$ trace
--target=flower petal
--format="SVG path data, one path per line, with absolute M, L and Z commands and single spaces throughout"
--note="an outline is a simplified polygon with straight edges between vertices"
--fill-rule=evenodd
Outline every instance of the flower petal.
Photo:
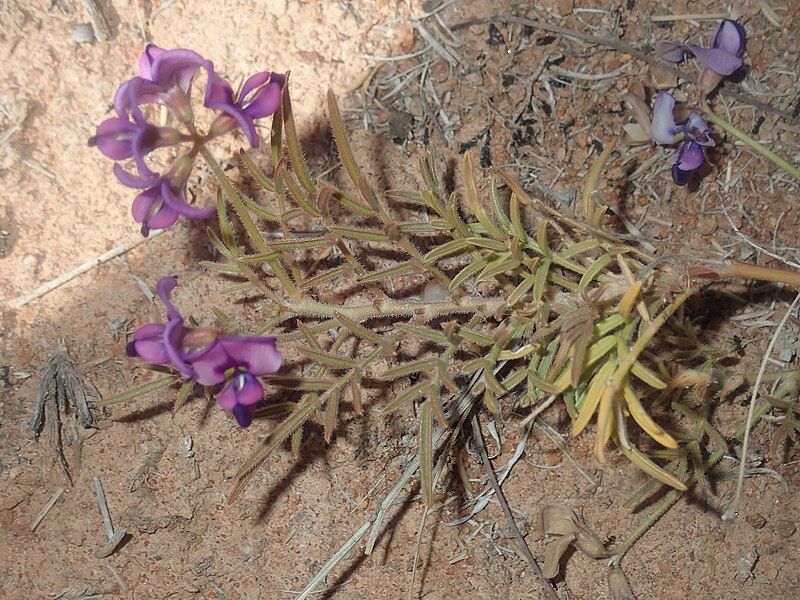
M 173 276 L 163 277 L 157 282 L 156 286 L 157 294 L 164 305 L 166 309 L 168 321 L 175 319 L 182 319 L 182 317 L 170 299 L 171 292 L 177 287 L 177 278 Z
M 195 373 L 191 366 L 187 364 L 180 352 L 181 340 L 184 334 L 183 319 L 179 317 L 170 320 L 165 327 L 164 336 L 164 344 L 172 365 L 177 368 L 183 377 L 188 378 L 194 377 Z
M 217 400 L 222 409 L 230 411 L 236 407 L 237 403 L 237 395 L 236 391 L 235 380 L 231 380 L 223 389 L 219 394 Z
M 228 336 L 220 339 L 220 343 L 224 346 L 226 352 L 235 363 L 245 366 L 249 372 L 255 375 L 265 375 L 277 372 L 281 367 L 283 360 L 282 353 L 277 349 L 275 337 L 241 336 Z
M 685 186 L 691 180 L 694 175 L 694 171 L 684 171 L 680 169 L 677 163 L 672 166 L 672 175 L 674 183 L 679 186 Z
M 655 53 L 663 59 L 669 62 L 681 62 L 684 58 L 687 51 L 687 45 L 679 42 L 662 40 L 655 43 Z
M 120 164 L 115 164 L 113 170 L 114 174 L 121 183 L 126 186 L 137 189 L 151 188 L 152 187 L 159 183 L 160 178 L 154 174 L 152 176 L 148 175 L 143 176 L 139 175 L 135 175 L 127 171 Z
M 246 406 L 251 406 L 260 402 L 263 397 L 264 391 L 262 384 L 255 376 L 250 373 L 238 373 L 233 379 L 231 383 L 235 387 L 237 398 L 237 403 Z
M 276 82 L 270 82 L 255 94 L 253 98 L 245 104 L 244 109 L 247 115 L 254 119 L 264 118 L 270 116 L 277 110 L 280 105 L 282 93 L 282 85 Z
M 233 413 L 239 426 L 243 428 L 246 428 L 250 426 L 253 420 L 255 409 L 253 406 L 248 406 L 238 405 L 233 409 Z
M 263 72 L 260 72 L 253 75 L 248 78 L 243 85 L 238 97 L 238 102 L 242 103 L 251 92 L 262 86 L 271 80 L 274 74 L 268 70 Z
M 719 48 L 740 58 L 744 50 L 746 39 L 746 34 L 743 27 L 737 22 L 729 19 L 721 21 L 712 37 L 711 48 Z
M 204 96 L 204 106 L 213 109 L 218 109 L 224 106 L 232 106 L 234 103 L 233 94 L 233 90 L 230 84 L 223 78 L 215 73 L 210 73 Z
M 677 154 L 676 164 L 682 171 L 689 171 L 699 169 L 705 161 L 705 154 L 701 145 L 693 141 L 684 141 L 681 145 Z
M 89 146 L 96 146 L 101 153 L 112 160 L 123 160 L 133 157 L 133 149 L 132 140 L 136 129 L 136 125 L 126 118 L 115 117 L 103 121 L 97 128 L 95 136 L 89 139 Z
M 698 59 L 708 68 L 718 74 L 727 76 L 735 72 L 742 64 L 742 59 L 735 55 L 725 50 L 717 48 L 705 48 L 695 45 L 688 46 Z
M 164 345 L 163 336 L 165 325 L 160 323 L 148 323 L 137 329 L 126 349 L 129 356 L 136 356 L 148 362 L 155 364 L 165 364 L 170 362 L 169 356 Z
M 675 143 L 675 136 L 678 131 L 673 114 L 675 103 L 674 97 L 669 92 L 660 92 L 655 99 L 653 107 L 653 116 L 650 129 L 652 139 L 659 144 L 670 145 Z
M 216 208 L 213 206 L 202 208 L 188 204 L 183 193 L 176 195 L 168 181 L 163 181 L 161 185 L 161 195 L 166 205 L 179 214 L 188 218 L 196 220 L 203 220 L 208 218 L 215 214 Z
M 140 56 L 139 63 L 140 76 L 145 79 L 152 80 L 152 73 L 151 73 L 153 61 L 159 56 L 165 52 L 165 50 L 153 44 L 148 44 Z
M 192 358 L 192 364 L 197 382 L 205 386 L 214 385 L 225 381 L 225 371 L 235 365 L 218 341 L 210 346 L 206 351 L 197 356 Z
M 713 147 L 715 144 L 713 137 L 714 132 L 703 118 L 696 113 L 690 113 L 685 124 L 689 134 L 694 141 L 703 146 L 709 147 Z
M 186 49 L 172 49 L 164 52 L 155 57 L 151 65 L 151 80 L 165 90 L 176 85 L 186 92 L 189 88 L 191 81 L 198 70 L 203 66 L 210 71 L 214 68 L 212 64 L 196 52 Z

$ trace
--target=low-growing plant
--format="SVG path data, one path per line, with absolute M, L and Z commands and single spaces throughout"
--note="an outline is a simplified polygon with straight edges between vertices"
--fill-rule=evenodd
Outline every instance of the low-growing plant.
M 527 193 L 509 174 L 497 168 L 478 173 L 469 152 L 464 155 L 453 190 L 441 177 L 441 160 L 434 151 L 419 159 L 420 182 L 403 189 L 377 189 L 359 166 L 333 93 L 327 93 L 328 118 L 346 179 L 340 183 L 313 175 L 304 156 L 292 108 L 289 77 L 268 72 L 251 77 L 239 95 L 196 53 L 148 49 L 142 57 L 142 75 L 120 89 L 114 123 L 101 126 L 93 142 L 115 160 L 136 159 L 136 177 L 118 165 L 115 170 L 122 183 L 146 189 L 134 203 L 134 216 L 146 230 L 170 226 L 179 215 L 200 219 L 216 214 L 218 224 L 207 231 L 220 260 L 202 263 L 209 271 L 237 281 L 228 290 L 231 296 L 260 302 L 259 325 L 236 336 L 187 324 L 168 296 L 176 280 L 163 278 L 157 287 L 167 309 L 167 322 L 147 324 L 134 334 L 128 354 L 178 371 L 103 402 L 113 404 L 183 380 L 176 402 L 177 409 L 199 390 L 223 385 L 218 402 L 245 428 L 254 419 L 281 418 L 239 467 L 228 501 L 235 500 L 270 454 L 288 438 L 299 452 L 307 423 L 320 423 L 330 444 L 346 405 L 361 416 L 370 405 L 387 414 L 414 409 L 418 423 L 417 445 L 422 496 L 429 508 L 435 506 L 442 432 L 458 430 L 475 411 L 515 413 L 530 421 L 556 401 L 563 402 L 572 420 L 571 435 L 581 435 L 594 423 L 594 454 L 602 464 L 612 446 L 653 479 L 633 500 L 662 482 L 676 491 L 665 503 L 704 478 L 742 431 L 726 438 L 708 422 L 708 393 L 740 383 L 718 367 L 719 353 L 703 343 L 685 305 L 699 287 L 713 280 L 744 278 L 800 285 L 799 273 L 729 260 L 710 260 L 693 251 L 669 256 L 656 255 L 608 227 L 602 193 L 603 169 L 615 154 L 616 142 L 609 141 L 586 175 L 577 214 L 568 214 Z M 675 99 L 665 92 L 657 98 L 652 118 L 642 93 L 629 96 L 640 124 L 625 129 L 638 142 L 681 143 L 673 176 L 683 186 L 704 160 L 704 147 L 713 144 L 713 132 L 697 113 L 674 117 Z M 260 143 L 253 121 L 272 115 L 269 153 L 238 152 L 240 172 L 259 192 L 250 196 L 234 183 L 209 146 L 214 139 L 239 127 L 254 148 Z M 214 209 L 197 209 L 186 200 L 188 174 L 201 156 L 219 184 Z M 204 107 L 219 112 L 205 134 L 198 126 L 190 101 L 191 82 L 201 68 L 209 72 Z M 784 445 L 794 436 L 799 409 L 786 395 L 765 399 L 757 418 L 775 406 L 784 416 L 778 435 Z M 149 151 L 174 148 L 172 166 L 159 176 L 144 161 Z M 171 125 L 151 126 L 139 107 L 144 104 L 166 105 Z M 227 328 L 237 322 L 235 315 L 215 307 L 212 312 Z M 620 558 L 644 529 L 604 556 Z M 703 58 L 704 48 L 672 44 L 671 59 L 688 49 Z M 726 37 L 740 32 L 724 26 Z

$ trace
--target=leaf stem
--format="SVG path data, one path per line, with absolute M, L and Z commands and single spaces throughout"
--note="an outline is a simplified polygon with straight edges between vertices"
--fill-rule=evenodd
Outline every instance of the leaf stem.
M 727 121 L 712 112 L 708 104 L 704 102 L 701 106 L 705 111 L 706 118 L 713 123 L 740 140 L 754 152 L 769 160 L 779 167 L 795 179 L 800 181 L 800 170 L 781 157 L 758 142 Z

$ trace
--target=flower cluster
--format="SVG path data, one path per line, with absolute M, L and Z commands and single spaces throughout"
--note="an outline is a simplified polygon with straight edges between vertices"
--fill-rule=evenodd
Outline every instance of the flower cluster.
M 685 186 L 706 162 L 706 148 L 714 146 L 713 131 L 701 115 L 677 104 L 674 96 L 668 92 L 660 92 L 656 97 L 651 110 L 645 101 L 644 88 L 639 84 L 635 84 L 625 96 L 636 122 L 623 125 L 625 142 L 633 145 L 651 142 L 661 145 L 678 146 L 672 168 L 672 178 L 678 186 Z M 702 99 L 720 83 L 724 77 L 732 74 L 741 67 L 745 43 L 745 31 L 736 21 L 725 19 L 717 26 L 709 47 L 674 41 L 659 41 L 656 45 L 656 51 L 665 61 L 680 62 L 688 52 L 694 55 L 705 65 L 698 82 Z
M 193 379 L 202 386 L 226 385 L 218 395 L 218 402 L 223 409 L 232 412 L 241 427 L 247 427 L 251 424 L 256 406 L 263 396 L 264 390 L 259 378 L 277 372 L 282 364 L 282 353 L 277 349 L 275 337 L 241 336 L 225 335 L 211 328 L 200 327 L 192 328 L 186 326 L 184 319 L 170 300 L 170 293 L 178 285 L 175 277 L 164 277 L 157 283 L 157 292 L 166 309 L 167 323 L 149 323 L 141 326 L 133 335 L 126 349 L 128 356 L 137 357 L 154 364 L 174 366 L 186 379 Z
M 187 198 L 187 183 L 197 156 L 206 143 L 238 127 L 242 129 L 251 147 L 259 146 L 259 137 L 255 127 L 255 120 L 269 116 L 279 108 L 285 76 L 267 71 L 258 73 L 247 79 L 240 93 L 235 95 L 230 84 L 216 73 L 213 63 L 192 50 L 182 49 L 165 50 L 151 44 L 146 47 L 139 60 L 139 75 L 121 84 L 114 97 L 115 116 L 102 122 L 88 142 L 114 161 L 134 160 L 135 173 L 127 170 L 117 161 L 113 171 L 122 184 L 141 191 L 133 201 L 132 216 L 141 226 L 142 235 L 148 236 L 150 229 L 167 229 L 181 216 L 196 220 L 208 219 L 214 212 L 214 207 L 201 208 L 190 204 Z M 203 106 L 218 113 L 206 133 L 200 132 L 195 121 L 191 100 L 193 84 L 202 70 L 207 74 Z M 160 126 L 148 121 L 142 109 L 149 105 L 161 105 L 167 108 L 173 126 Z M 148 155 L 159 148 L 172 148 L 174 157 L 168 167 L 156 172 L 148 161 Z
M 675 99 L 669 92 L 660 92 L 655 98 L 651 112 L 643 98 L 635 92 L 629 92 L 626 97 L 637 122 L 624 125 L 626 142 L 633 145 L 653 141 L 658 144 L 669 146 L 679 144 L 672 168 L 673 181 L 680 186 L 685 186 L 706 161 L 705 148 L 714 146 L 713 131 L 699 114 L 687 111 L 682 107 L 677 107 Z
M 695 55 L 704 65 L 699 81 L 700 90 L 704 95 L 713 91 L 723 78 L 731 75 L 742 66 L 742 56 L 745 46 L 746 35 L 742 26 L 734 20 L 725 19 L 721 21 L 714 33 L 709 47 L 702 46 L 674 41 L 659 41 L 656 45 L 656 53 L 669 62 L 681 62 L 687 53 Z

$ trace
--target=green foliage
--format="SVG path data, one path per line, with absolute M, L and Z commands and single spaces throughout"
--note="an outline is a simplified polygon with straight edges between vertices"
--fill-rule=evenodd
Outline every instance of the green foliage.
M 602 168 L 614 148 L 609 144 L 590 171 L 582 197 L 583 217 L 563 214 L 529 196 L 503 171 L 489 170 L 488 192 L 483 193 L 469 153 L 463 157 L 458 190 L 448 192 L 439 177 L 435 152 L 421 159 L 422 188 L 376 192 L 359 168 L 333 94 L 327 95 L 331 127 L 348 185 L 315 179 L 305 160 L 297 134 L 287 88 L 281 110 L 273 122 L 271 170 L 259 167 L 260 158 L 239 154 L 243 171 L 270 199 L 269 209 L 240 192 L 214 162 L 211 167 L 220 184 L 219 234 L 211 234 L 222 260 L 207 267 L 242 280 L 235 292 L 263 296 L 270 307 L 256 333 L 276 333 L 288 356 L 300 358 L 268 383 L 283 390 L 274 414 L 287 415 L 241 467 L 231 499 L 235 498 L 269 453 L 289 437 L 297 450 L 306 421 L 318 421 L 331 441 L 345 399 L 361 414 L 366 393 L 360 384 L 364 376 L 384 383 L 383 397 L 367 396 L 389 414 L 419 404 L 419 439 L 423 496 L 429 505 L 435 502 L 432 441 L 436 428 L 452 426 L 444 415 L 470 376 L 477 376 L 471 392 L 489 411 L 532 411 L 561 396 L 573 420 L 573 435 L 579 435 L 597 417 L 595 453 L 602 463 L 609 440 L 652 478 L 683 491 L 688 470 L 681 461 L 692 457 L 697 440 L 662 428 L 650 411 L 659 400 L 673 412 L 681 407 L 666 401 L 690 367 L 709 370 L 715 359 L 683 315 L 682 305 L 693 292 L 691 277 L 672 263 L 662 262 L 600 226 L 606 209 L 594 200 Z M 673 461 L 664 469 L 634 444 L 627 431 L 632 422 L 669 452 L 650 455 Z M 232 218 L 236 216 L 250 248 L 238 241 Z M 329 290 L 341 295 L 336 302 L 322 300 Z M 787 408 L 785 422 L 796 423 L 794 408 Z M 286 389 L 300 395 L 287 403 Z

